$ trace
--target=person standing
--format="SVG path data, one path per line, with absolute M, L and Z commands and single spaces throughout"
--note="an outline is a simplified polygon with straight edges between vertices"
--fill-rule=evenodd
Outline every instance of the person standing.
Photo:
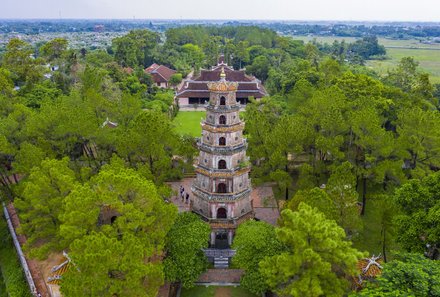
M 183 188 L 181 184 L 179 187 L 179 196 L 176 195 L 176 199 L 178 199 L 178 197 L 182 195 L 182 190 Z

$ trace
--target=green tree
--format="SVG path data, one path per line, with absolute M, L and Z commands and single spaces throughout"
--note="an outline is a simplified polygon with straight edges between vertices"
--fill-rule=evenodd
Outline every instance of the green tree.
M 177 215 L 177 210 L 175 206 L 164 201 L 159 195 L 156 186 L 150 181 L 145 178 L 142 172 L 126 168 L 122 159 L 114 157 L 109 164 L 102 167 L 101 171 L 86 184 L 76 186 L 64 202 L 64 212 L 60 217 L 63 223 L 60 229 L 63 244 L 70 247 L 70 255 L 75 266 L 63 278 L 61 289 L 65 296 L 111 296 L 115 294 L 119 296 L 156 296 L 159 286 L 163 284 L 164 278 L 163 268 L 160 260 L 165 244 L 165 238 Z
M 405 150 L 404 159 L 406 162 L 407 168 L 410 172 L 410 176 L 415 178 L 422 177 L 431 172 L 431 167 L 440 167 L 440 155 L 437 148 L 440 144 L 440 135 L 438 129 L 440 126 L 440 117 L 438 111 L 425 111 L 417 107 L 405 108 L 398 113 L 397 128 L 399 135 L 398 144 Z
M 275 232 L 275 228 L 271 225 L 262 221 L 252 221 L 243 222 L 237 229 L 232 247 L 236 250 L 236 254 L 232 259 L 233 264 L 246 271 L 245 272 L 240 281 L 241 286 L 255 294 L 261 294 L 267 291 L 269 288 L 265 281 L 263 276 L 259 270 L 259 263 L 264 259 L 278 254 L 283 250 L 283 246 L 277 238 Z
M 152 59 L 154 53 L 154 49 L 158 44 L 160 40 L 160 37 L 158 33 L 147 30 L 132 30 L 126 35 L 116 38 L 112 40 L 112 47 L 114 48 L 116 61 L 122 65 L 134 68 L 141 67 L 148 67 L 153 62 Z
M 397 241 L 407 250 L 413 252 L 421 252 L 425 251 L 426 245 L 434 246 L 440 246 L 439 217 L 440 219 L 440 173 L 438 172 L 425 177 L 421 180 L 417 179 L 413 179 L 395 191 L 394 200 L 400 212 L 396 217 L 397 237 Z
M 47 59 L 49 61 L 53 61 L 62 57 L 66 50 L 68 45 L 68 41 L 66 39 L 62 38 L 56 38 L 51 40 L 45 44 L 41 47 L 40 46 L 40 51 L 41 55 Z
M 173 74 L 170 78 L 169 82 L 174 88 L 181 83 L 183 78 L 182 79 L 182 74 L 180 73 L 177 73 Z
M 28 178 L 23 185 L 23 190 L 20 196 L 15 200 L 14 204 L 19 211 L 21 222 L 21 230 L 27 237 L 25 248 L 30 251 L 32 257 L 43 258 L 47 256 L 50 251 L 61 249 L 59 239 L 59 231 L 61 223 L 59 218 L 63 211 L 63 203 L 64 199 L 74 188 L 76 183 L 75 174 L 68 166 L 69 160 L 65 158 L 61 160 L 47 159 L 43 160 L 39 166 L 33 167 Z
M 2 62 L 2 66 L 10 71 L 12 75 L 12 78 L 16 85 L 22 86 L 22 85 L 26 84 L 30 87 L 36 82 L 42 79 L 42 74 L 39 68 L 38 61 L 32 57 L 33 51 L 32 47 L 26 42 L 16 38 L 10 40 L 6 47 L 6 51 L 3 57 Z
M 140 113 L 133 121 L 127 130 L 120 130 L 116 145 L 117 150 L 119 155 L 123 157 L 133 165 L 140 164 L 147 164 L 150 170 L 155 177 L 155 181 L 159 184 L 164 181 L 174 178 L 180 174 L 176 167 L 173 167 L 172 157 L 176 154 L 180 142 L 180 138 L 175 133 L 172 127 L 169 117 L 161 112 L 152 110 Z
M 348 235 L 352 235 L 360 230 L 362 225 L 359 214 L 358 201 L 358 194 L 356 191 L 356 177 L 353 173 L 353 166 L 347 161 L 334 169 L 330 177 L 326 186 L 326 190 L 333 202 L 335 206 L 337 214 L 337 223 L 345 230 Z
M 290 210 L 294 211 L 298 211 L 298 208 L 301 203 L 305 203 L 312 207 L 317 209 L 325 215 L 327 219 L 332 219 L 337 220 L 339 216 L 334 202 L 330 197 L 328 193 L 323 189 L 322 189 L 316 187 L 309 190 L 301 190 L 297 191 L 292 199 L 288 202 L 287 206 Z
M 205 255 L 202 249 L 208 247 L 210 228 L 208 224 L 204 222 L 196 215 L 192 213 L 187 212 L 179 214 L 173 226 L 167 235 L 166 244 L 166 249 L 167 255 L 164 264 L 165 276 L 168 281 L 175 282 L 181 282 L 184 288 L 189 288 L 193 286 L 195 281 L 199 278 L 200 274 L 206 270 L 208 263 Z
M 149 254 L 139 237 L 132 234 L 124 235 L 120 240 L 115 236 L 109 236 L 104 233 L 99 233 L 93 232 L 80 240 L 77 240 L 71 245 L 69 254 L 72 260 L 73 265 L 63 277 L 61 285 L 61 291 L 65 297 L 88 296 L 92 297 L 109 296 L 135 296 L 156 297 L 159 288 L 163 283 L 163 277 L 162 265 L 158 262 L 147 261 Z
M 335 221 L 326 219 L 324 214 L 303 203 L 298 206 L 298 212 L 293 212 L 288 209 L 281 212 L 282 226 L 276 230 L 277 237 L 287 248 L 286 252 L 264 259 L 260 264 L 260 270 L 270 288 L 280 295 L 287 296 L 341 296 L 348 291 L 349 285 L 347 278 L 356 274 L 356 262 L 364 255 L 350 246 L 352 242 L 346 241 L 345 231 L 337 225 Z
M 265 56 L 258 56 L 253 60 L 252 64 L 247 66 L 246 71 L 246 72 L 255 76 L 264 82 L 268 77 L 268 75 L 270 67 L 270 63 L 267 57 Z
M 198 46 L 193 44 L 187 43 L 189 44 L 186 44 L 181 47 L 182 53 L 182 59 L 187 63 L 193 68 L 195 72 L 198 72 L 202 66 L 205 58 L 205 56 L 202 49 Z
M 13 95 L 13 91 L 14 85 L 12 80 L 10 71 L 4 68 L 0 68 L 0 95 L 2 95 L 6 97 L 10 97 Z

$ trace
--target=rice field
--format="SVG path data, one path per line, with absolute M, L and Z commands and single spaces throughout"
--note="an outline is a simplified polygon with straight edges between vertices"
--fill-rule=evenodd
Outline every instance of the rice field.
M 386 47 L 388 59 L 386 60 L 375 60 L 367 61 L 366 66 L 372 68 L 380 74 L 385 74 L 389 70 L 393 68 L 397 65 L 401 58 L 406 57 L 413 57 L 419 64 L 421 70 L 430 74 L 431 83 L 440 83 L 440 43 L 425 44 L 420 41 L 415 39 L 399 40 L 383 38 L 379 38 L 379 43 Z M 306 41 L 306 42 L 315 40 L 322 43 L 333 43 L 334 40 L 350 42 L 354 42 L 358 38 L 350 37 L 313 36 L 293 36 L 293 38 Z

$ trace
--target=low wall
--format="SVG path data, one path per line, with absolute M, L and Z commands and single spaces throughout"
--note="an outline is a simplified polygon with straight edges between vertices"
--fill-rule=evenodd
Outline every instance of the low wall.
M 36 287 L 30 271 L 25 257 L 22 251 L 21 246 L 19 242 L 8 211 L 6 207 L 5 203 L 3 203 L 3 208 L 4 214 L 8 227 L 10 233 L 16 250 L 22 267 L 28 284 L 31 292 L 34 296 L 37 296 L 37 289 Z

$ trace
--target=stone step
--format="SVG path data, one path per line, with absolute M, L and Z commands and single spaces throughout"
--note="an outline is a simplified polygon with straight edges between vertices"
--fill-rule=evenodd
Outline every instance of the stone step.
M 217 268 L 228 268 L 229 266 L 229 261 L 227 257 L 214 257 L 214 267 Z

